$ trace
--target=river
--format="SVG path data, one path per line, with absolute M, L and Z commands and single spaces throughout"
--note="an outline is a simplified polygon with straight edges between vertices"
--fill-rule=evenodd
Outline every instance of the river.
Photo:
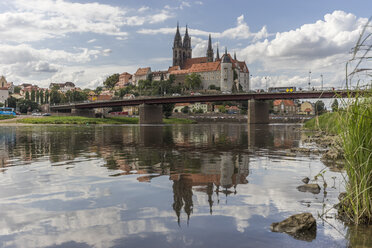
M 336 212 L 331 206 L 338 203 L 338 194 L 344 191 L 344 173 L 327 168 L 320 160 L 320 155 L 292 153 L 289 148 L 307 146 L 303 141 L 308 135 L 298 125 L 278 124 L 252 126 L 236 123 L 210 124 L 142 126 L 137 125 L 57 126 L 0 126 L 0 247 L 214 247 L 372 247 L 371 228 L 349 228 L 335 218 Z M 270 232 L 271 223 L 281 221 L 291 215 L 304 212 L 311 212 L 317 221 L 317 235 L 306 240 L 295 239 L 290 234 Z M 319 194 L 298 191 L 296 187 L 303 184 L 301 180 L 307 176 L 322 187 Z M 323 176 L 314 177 L 324 170 Z

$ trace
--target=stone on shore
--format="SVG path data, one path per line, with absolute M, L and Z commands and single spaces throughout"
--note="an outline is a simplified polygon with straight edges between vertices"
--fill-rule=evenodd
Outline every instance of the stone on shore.
M 271 225 L 271 231 L 276 232 L 283 232 L 288 234 L 294 237 L 294 238 L 306 241 L 311 241 L 316 238 L 316 221 L 311 213 L 303 213 L 299 214 L 293 215 L 286 219 L 281 222 L 273 223 Z
M 306 177 L 302 179 L 302 183 L 303 181 L 305 184 L 309 184 L 307 183 L 311 180 L 307 177 Z
M 316 194 L 320 193 L 320 189 L 321 189 L 319 185 L 317 184 L 303 184 L 305 185 L 298 186 L 297 189 L 302 192 L 310 192 L 314 194 Z

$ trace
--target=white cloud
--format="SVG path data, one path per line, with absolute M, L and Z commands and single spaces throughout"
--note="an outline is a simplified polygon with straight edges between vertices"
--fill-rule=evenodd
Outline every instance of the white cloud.
M 237 24 L 235 27 L 225 30 L 222 32 L 210 32 L 197 29 L 189 28 L 190 35 L 195 36 L 207 36 L 211 34 L 213 38 L 241 39 L 249 39 L 258 40 L 269 37 L 266 26 L 262 27 L 261 30 L 256 33 L 252 33 L 249 27 L 244 19 L 244 15 L 242 15 L 237 18 Z M 153 35 L 160 34 L 175 34 L 175 28 L 160 28 L 158 29 L 141 29 L 137 32 L 141 34 Z M 184 32 L 184 28 L 181 28 L 181 32 Z
M 87 43 L 92 43 L 98 40 L 94 39 L 90 39 L 92 40 L 88 40 Z
M 11 11 L 0 13 L 0 36 L 7 37 L 7 41 L 20 42 L 28 42 L 41 40 L 51 38 L 63 37 L 70 33 L 81 33 L 88 32 L 113 36 L 125 37 L 129 34 L 121 29 L 125 26 L 136 26 L 148 23 L 152 24 L 162 22 L 174 16 L 166 10 L 154 10 L 149 14 L 143 15 L 147 7 L 143 7 L 137 10 L 126 9 L 105 4 L 95 3 L 73 3 L 62 0 L 15 0 L 13 1 L 7 1 L 9 5 L 14 7 Z

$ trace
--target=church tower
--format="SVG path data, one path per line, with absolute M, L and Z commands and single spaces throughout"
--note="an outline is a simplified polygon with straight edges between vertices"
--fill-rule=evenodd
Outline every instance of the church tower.
M 233 81 L 233 75 L 232 62 L 227 52 L 227 48 L 225 48 L 225 53 L 222 57 L 221 60 L 221 80 L 220 85 L 221 91 L 225 91 L 230 92 L 232 91 Z
M 191 42 L 191 38 L 188 33 L 188 28 L 186 24 L 186 29 L 183 41 L 183 63 L 186 59 L 191 58 L 192 58 L 192 53 Z
M 177 22 L 177 30 L 174 38 L 173 51 L 173 66 L 179 66 L 181 67 L 183 63 L 183 50 L 182 39 L 179 30 L 179 25 Z
M 209 39 L 208 44 L 207 55 L 206 53 L 207 57 L 207 62 L 213 62 L 214 55 L 212 47 L 211 36 L 209 33 Z

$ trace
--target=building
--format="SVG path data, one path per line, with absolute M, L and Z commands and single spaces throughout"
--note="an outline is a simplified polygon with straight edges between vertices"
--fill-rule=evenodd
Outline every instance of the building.
M 203 89 L 207 89 L 213 85 L 220 88 L 221 91 L 229 92 L 242 90 L 247 92 L 250 88 L 249 71 L 245 61 L 238 61 L 235 54 L 233 59 L 225 48 L 225 53 L 220 59 L 218 47 L 216 57 L 214 55 L 211 36 L 209 34 L 208 46 L 205 57 L 192 58 L 191 38 L 188 33 L 188 29 L 186 26 L 186 31 L 183 40 L 183 42 L 179 31 L 179 27 L 178 24 L 174 39 L 173 48 L 173 66 L 169 68 L 168 73 L 175 76 L 175 83 L 181 85 L 184 83 L 186 76 L 195 73 L 199 74 L 201 76 Z
M 8 99 L 9 95 L 9 90 L 7 84 L 8 86 L 8 84 L 4 76 L 1 76 L 0 79 L 0 103 L 6 103 L 4 102 Z
M 156 72 L 152 72 L 152 79 L 153 81 L 157 81 L 168 80 L 168 71 L 154 71 Z
M 297 108 L 295 103 L 291 100 L 274 100 L 273 105 L 273 107 L 274 113 L 279 114 L 296 114 L 297 112 Z
M 189 109 L 190 112 L 190 105 L 192 104 L 188 103 L 176 103 L 173 109 L 173 112 L 178 113 L 182 113 L 182 109 L 187 106 Z
M 146 80 L 150 77 L 151 73 L 151 68 L 149 67 L 145 67 L 147 68 L 139 68 L 134 75 L 133 83 L 137 86 L 138 86 L 139 81 L 142 80 Z
M 132 83 L 132 74 L 125 72 L 119 75 L 119 81 L 115 84 L 114 89 L 117 90 L 125 87 Z
M 74 83 L 70 82 L 65 82 L 67 83 L 51 83 L 49 87 L 49 89 L 52 89 L 54 87 L 58 87 L 61 92 L 65 93 L 70 90 L 75 90 L 76 88 Z
M 306 115 L 315 115 L 315 108 L 313 104 L 309 102 L 304 102 L 300 105 L 299 114 Z

